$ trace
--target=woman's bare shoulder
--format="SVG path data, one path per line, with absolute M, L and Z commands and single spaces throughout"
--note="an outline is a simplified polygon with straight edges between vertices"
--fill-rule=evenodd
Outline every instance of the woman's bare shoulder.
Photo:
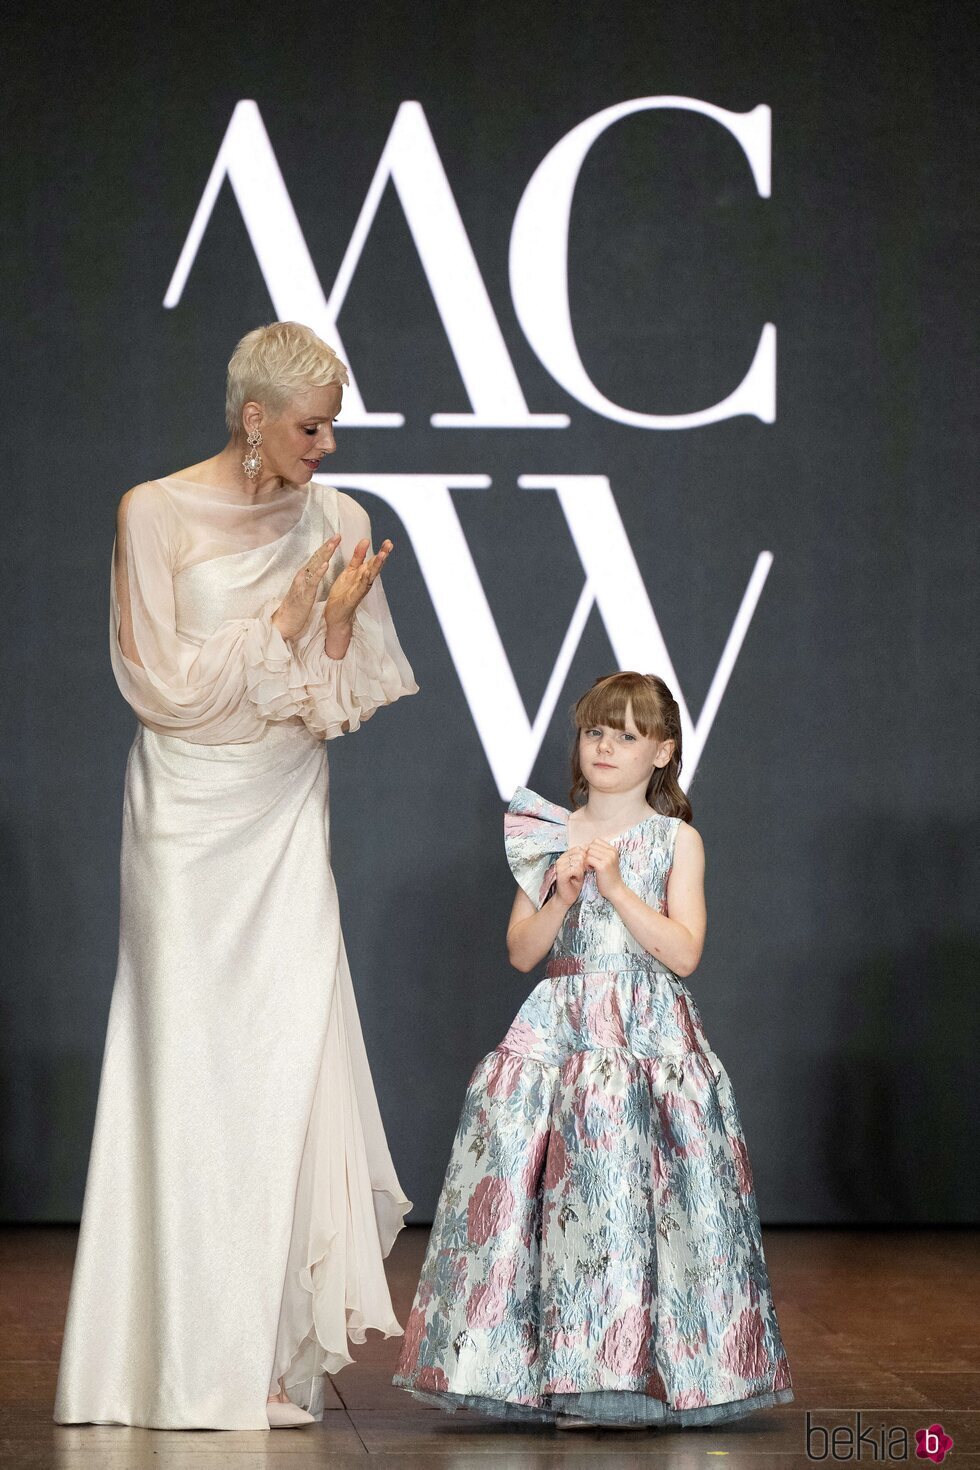
M 166 498 L 165 490 L 159 480 L 144 480 L 133 486 L 122 494 L 117 507 L 116 518 L 118 529 L 124 529 L 131 512 L 135 506 L 138 513 L 152 514 L 153 510 L 163 511 Z
M 143 480 L 134 485 L 122 494 L 119 504 L 128 508 L 136 499 L 147 500 L 163 497 L 163 488 L 159 480 Z

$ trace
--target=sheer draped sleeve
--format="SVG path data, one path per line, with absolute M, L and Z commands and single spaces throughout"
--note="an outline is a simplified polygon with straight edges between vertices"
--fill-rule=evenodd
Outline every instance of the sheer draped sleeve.
M 333 659 L 325 652 L 322 603 L 317 603 L 315 615 L 295 645 L 305 691 L 302 717 L 311 730 L 327 739 L 355 730 L 380 707 L 419 690 L 411 668 L 401 648 L 379 577 L 356 611 L 350 646 L 342 659 Z M 333 531 L 340 531 L 343 539 L 330 569 L 335 577 L 349 559 L 358 541 L 372 536 L 368 513 L 348 495 L 328 490 L 324 492 L 324 512 L 333 500 Z M 332 578 L 329 573 L 324 585 L 328 587 Z M 369 558 L 375 549 L 369 545 Z
M 352 498 L 316 484 L 301 495 L 290 485 L 247 502 L 233 490 L 195 485 L 173 478 L 139 485 L 120 504 L 112 562 L 110 598 L 110 654 L 117 685 L 141 721 L 152 729 L 198 743 L 243 743 L 259 739 L 270 721 L 301 720 L 323 740 L 354 730 L 378 708 L 418 689 L 400 646 L 379 578 L 357 610 L 350 647 L 342 660 L 331 659 L 324 648 L 323 600 L 361 538 L 370 540 L 369 516 Z M 304 631 L 295 639 L 285 640 L 271 620 L 305 558 L 338 529 L 342 537 Z M 188 593 L 203 586 L 212 590 L 206 613 L 187 619 Z M 315 504 L 323 508 L 322 524 L 313 526 L 308 513 Z
M 237 743 L 259 739 L 269 720 L 283 720 L 301 713 L 307 696 L 292 651 L 271 620 L 282 598 L 267 598 L 252 616 L 227 619 L 201 642 L 181 634 L 177 628 L 173 579 L 182 525 L 160 483 L 144 483 L 125 496 L 120 507 L 112 560 L 110 598 L 110 652 L 113 671 L 121 692 L 142 722 L 157 730 L 200 743 Z

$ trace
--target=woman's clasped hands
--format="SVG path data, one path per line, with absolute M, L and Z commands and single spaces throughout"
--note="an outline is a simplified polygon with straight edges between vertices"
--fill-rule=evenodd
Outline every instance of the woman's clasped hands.
M 556 890 L 559 901 L 568 908 L 578 900 L 587 870 L 594 870 L 599 893 L 612 902 L 625 885 L 619 867 L 619 854 L 614 845 L 601 838 L 595 838 L 586 846 L 573 846 L 558 858 L 556 865 Z
M 367 558 L 370 542 L 366 537 L 357 543 L 349 561 L 333 582 L 323 606 L 326 651 L 331 658 L 342 658 L 349 644 L 356 611 L 378 576 L 393 547 L 392 541 L 386 539 L 373 557 Z M 320 584 L 341 541 L 341 536 L 337 534 L 328 539 L 297 571 L 280 606 L 271 619 L 285 640 L 295 639 L 306 628 Z

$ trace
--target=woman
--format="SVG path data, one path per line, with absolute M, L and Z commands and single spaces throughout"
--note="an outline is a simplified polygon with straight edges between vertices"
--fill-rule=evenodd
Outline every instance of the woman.
M 356 728 L 379 707 L 418 690 L 393 628 L 379 576 L 392 544 L 371 555 L 369 517 L 351 498 L 312 482 L 321 457 L 333 451 L 346 367 L 307 327 L 282 321 L 243 337 L 228 366 L 226 447 L 211 459 L 129 491 L 119 507 L 111 577 L 110 651 L 116 680 L 140 721 L 127 765 L 121 861 L 120 947 L 55 1410 L 57 1422 L 114 1422 L 149 1427 L 255 1429 L 310 1422 L 322 1406 L 322 1375 L 348 1364 L 347 1339 L 363 1342 L 367 1327 L 398 1335 L 382 1266 L 408 1209 L 388 1153 L 359 1027 L 330 864 L 326 740 Z

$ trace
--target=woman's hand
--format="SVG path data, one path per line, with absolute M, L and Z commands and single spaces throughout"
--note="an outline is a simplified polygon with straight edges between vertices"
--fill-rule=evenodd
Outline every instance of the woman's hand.
M 384 540 L 378 552 L 369 560 L 365 560 L 370 542 L 365 538 L 357 543 L 349 562 L 333 582 L 324 606 L 323 616 L 327 629 L 340 629 L 352 626 L 357 607 L 367 594 L 379 574 L 393 547 L 391 540 Z
M 605 839 L 594 838 L 586 850 L 586 865 L 595 871 L 597 886 L 601 895 L 611 901 L 615 900 L 625 887 L 619 866 L 619 855 L 617 849 Z
M 320 582 L 341 540 L 341 534 L 336 534 L 321 546 L 297 572 L 283 601 L 271 618 L 284 639 L 294 639 L 302 632 L 310 616 Z
M 560 902 L 569 909 L 578 899 L 584 879 L 586 866 L 586 851 L 580 845 L 569 849 L 557 859 L 556 868 L 557 895 Z

